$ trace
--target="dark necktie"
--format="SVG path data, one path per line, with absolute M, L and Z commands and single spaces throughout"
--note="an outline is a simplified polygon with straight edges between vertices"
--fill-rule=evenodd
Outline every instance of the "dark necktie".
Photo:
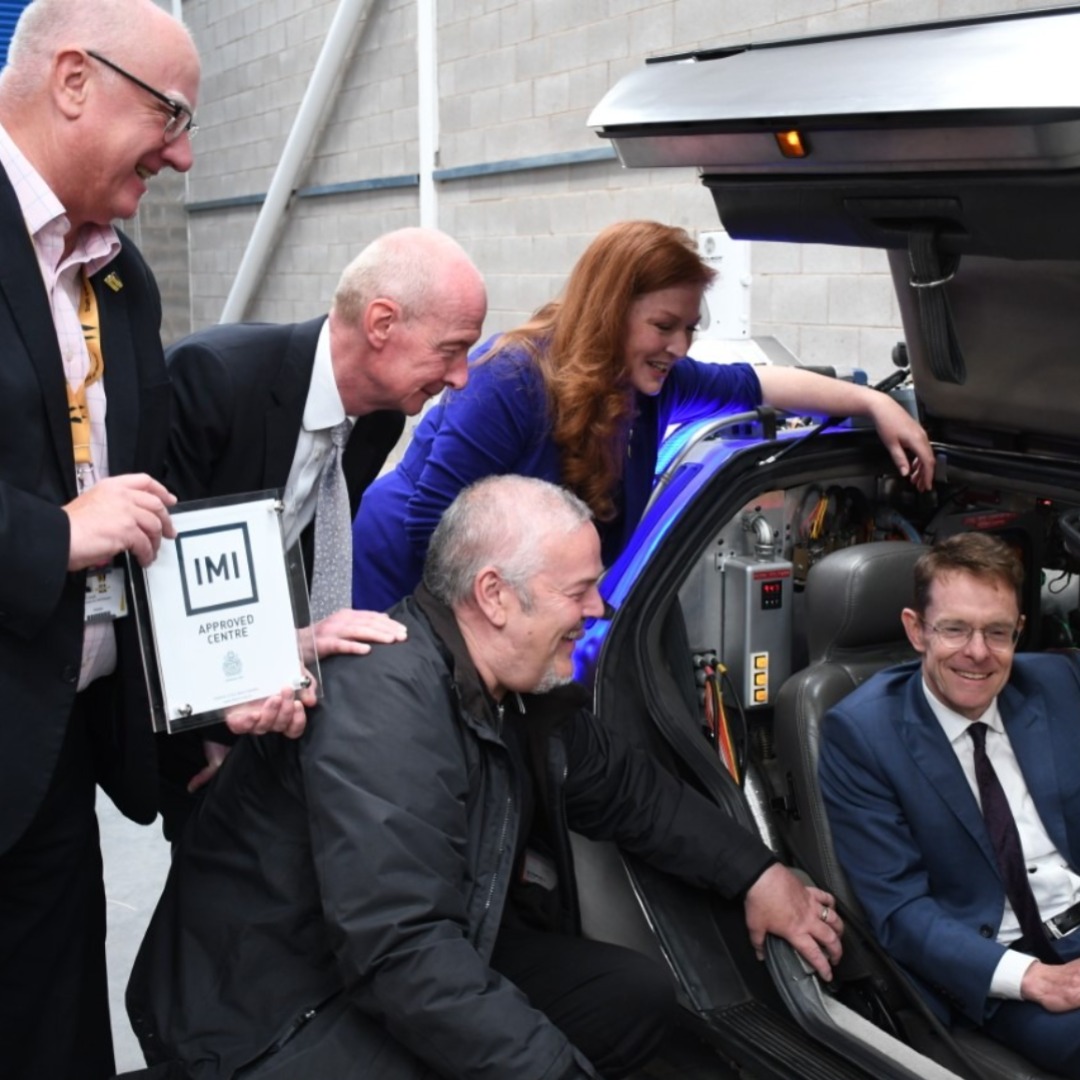
M 341 609 L 351 607 L 352 571 L 351 540 L 351 518 L 347 487 L 342 466 L 342 453 L 351 429 L 350 421 L 344 420 L 331 430 L 331 449 L 319 478 L 314 522 L 315 528 L 311 596 L 311 621 L 316 622 Z
M 1009 902 L 1017 918 L 1023 937 L 1024 947 L 1045 963 L 1058 964 L 1062 962 L 1051 946 L 1030 887 L 1018 829 L 999 779 L 987 755 L 985 745 L 987 725 L 978 721 L 967 728 L 974 745 L 974 764 L 982 811 Z

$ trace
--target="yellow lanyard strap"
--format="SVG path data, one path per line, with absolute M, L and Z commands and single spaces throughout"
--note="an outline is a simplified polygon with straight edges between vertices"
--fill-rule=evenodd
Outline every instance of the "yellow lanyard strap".
M 81 292 L 78 315 L 89 357 L 87 375 L 75 390 L 67 383 L 67 394 L 75 463 L 79 466 L 92 464 L 90 441 L 90 417 L 86 393 L 86 388 L 102 377 L 104 368 L 103 354 L 101 349 L 99 313 L 95 294 L 85 274 L 81 278 Z

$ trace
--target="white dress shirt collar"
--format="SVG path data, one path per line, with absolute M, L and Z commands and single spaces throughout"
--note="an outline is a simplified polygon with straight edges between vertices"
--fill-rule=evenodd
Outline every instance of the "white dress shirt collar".
M 303 429 L 310 433 L 330 430 L 346 418 L 345 410 L 334 376 L 330 346 L 329 320 L 325 320 L 321 329 L 315 355 L 311 379 L 303 416 Z
M 922 686 L 929 706 L 942 728 L 950 743 L 955 744 L 964 736 L 972 723 L 977 722 L 985 723 L 998 734 L 1004 734 L 1005 730 L 998 706 L 998 700 L 996 696 L 982 715 L 973 721 L 963 716 L 945 704 L 936 696 L 924 677 L 922 677 Z

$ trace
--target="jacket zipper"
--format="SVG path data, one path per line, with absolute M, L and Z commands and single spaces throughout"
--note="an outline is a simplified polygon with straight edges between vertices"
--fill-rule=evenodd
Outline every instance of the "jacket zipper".
M 264 1056 L 271 1056 L 278 1052 L 305 1026 L 317 1015 L 317 1008 L 312 1007 L 301 1013 L 278 1039 L 266 1049 Z
M 512 811 L 512 798 L 508 797 L 506 801 L 506 807 L 502 824 L 497 852 L 497 865 L 501 858 L 504 848 L 510 818 Z M 499 877 L 499 871 L 497 867 L 492 876 L 484 908 L 485 912 L 489 912 Z
M 560 881 L 561 916 L 569 925 L 562 928 L 573 934 L 580 934 L 580 914 L 577 899 L 577 886 L 571 847 L 569 841 L 565 797 L 565 786 L 569 773 L 569 764 L 564 744 L 560 736 L 554 736 L 548 739 L 548 754 L 546 778 L 550 791 L 549 800 L 554 818 L 551 839 Z

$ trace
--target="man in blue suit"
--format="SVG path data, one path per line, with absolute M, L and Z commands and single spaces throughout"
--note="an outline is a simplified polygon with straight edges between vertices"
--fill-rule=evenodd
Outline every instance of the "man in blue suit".
M 1045 1068 L 1080 1077 L 1080 847 L 1080 666 L 1071 655 L 1013 654 L 1023 623 L 1019 600 L 1023 571 L 1009 546 L 994 537 L 969 532 L 942 541 L 917 562 L 915 607 L 902 613 L 906 633 L 921 659 L 875 676 L 830 712 L 824 721 L 819 777 L 839 858 L 881 944 L 912 974 L 938 1015 L 949 1022 L 975 1025 Z

